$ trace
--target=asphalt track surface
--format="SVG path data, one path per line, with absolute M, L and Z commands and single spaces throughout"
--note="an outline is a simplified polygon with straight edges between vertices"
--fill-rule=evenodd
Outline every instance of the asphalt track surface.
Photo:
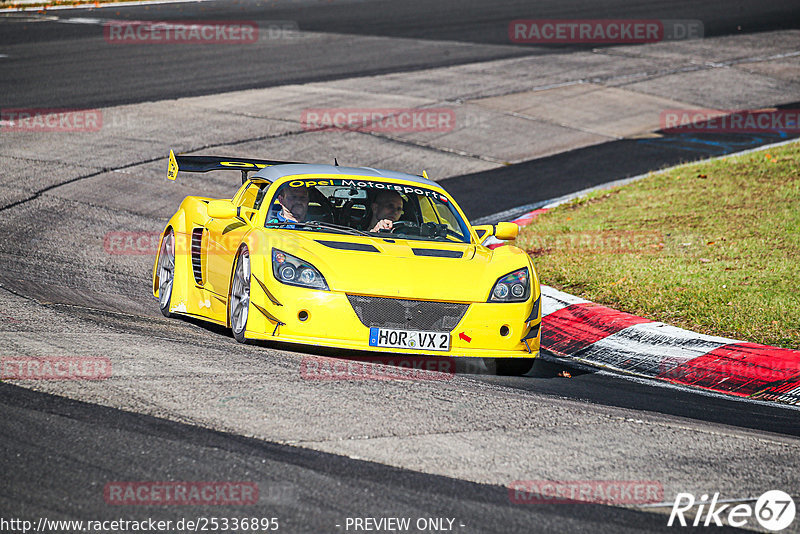
M 43 15 L 27 13 L 4 15 L 0 28 L 0 48 L 8 57 L 0 59 L 0 90 L 2 107 L 86 107 L 115 105 L 273 86 L 414 70 L 486 60 L 565 51 L 564 47 L 516 45 L 509 42 L 508 22 L 517 19 L 574 18 L 589 19 L 701 19 L 706 37 L 800 27 L 800 13 L 795 2 L 778 0 L 716 0 L 703 2 L 650 0 L 633 3 L 622 0 L 595 2 L 589 0 L 472 2 L 415 0 L 402 2 L 353 0 L 331 2 L 311 0 L 275 2 L 249 1 L 216 1 L 52 12 Z M 114 20 L 200 21 L 249 21 L 264 26 L 277 21 L 294 22 L 303 32 L 316 32 L 316 36 L 300 39 L 268 39 L 252 45 L 190 46 L 109 45 L 104 41 L 102 21 Z M 96 18 L 99 24 L 59 23 L 56 19 Z M 374 36 L 395 38 L 386 42 L 375 41 Z M 592 49 L 591 45 L 575 45 L 574 50 Z
M 280 532 L 344 532 L 346 517 L 408 517 L 457 518 L 453 531 L 478 532 L 631 532 L 668 530 L 661 516 L 620 508 L 582 504 L 567 504 L 519 506 L 510 502 L 507 488 L 418 473 L 377 464 L 243 437 L 38 393 L 0 383 L 0 403 L 4 415 L 0 423 L 4 453 L 0 459 L 4 474 L 0 497 L 1 516 L 54 518 L 75 513 L 74 505 L 81 503 L 80 516 L 97 520 L 145 518 L 177 521 L 182 518 L 209 517 L 280 517 Z M 146 506 L 144 512 L 121 506 L 107 506 L 102 499 L 102 481 L 127 480 L 151 480 L 168 472 L 176 480 L 200 480 L 259 481 L 260 506 L 221 507 Z
M 549 48 L 508 45 L 506 21 L 516 18 L 694 18 L 703 20 L 707 36 L 798 26 L 799 11 L 788 2 L 723 2 L 639 3 L 632 7 L 620 2 L 600 4 L 588 2 L 538 4 L 534 14 L 528 3 L 491 3 L 481 6 L 445 1 L 432 8 L 425 2 L 295 3 L 289 6 L 239 2 L 236 11 L 219 2 L 63 12 L 48 16 L 165 20 L 295 20 L 302 30 L 351 36 L 324 42 L 270 44 L 270 54 L 249 55 L 250 51 L 174 47 L 166 58 L 160 49 L 102 47 L 102 27 L 95 24 L 66 24 L 29 14 L 27 22 L 0 20 L 0 61 L 0 89 L 3 107 L 100 106 L 399 71 L 550 52 Z M 619 532 L 665 529 L 663 517 L 619 508 L 591 505 L 511 506 L 505 487 L 472 483 L 239 436 L 0 384 L 3 485 L 0 489 L 1 515 L 112 518 L 120 513 L 98 498 L 98 480 L 155 480 L 167 473 L 174 479 L 259 479 L 262 490 L 274 498 L 262 515 L 273 513 L 286 518 L 287 531 L 322 531 L 349 516 L 457 517 L 476 531 L 564 531 Z M 532 173 L 542 177 L 538 196 L 522 199 L 497 198 L 492 211 L 552 197 L 675 162 L 757 146 L 783 137 L 693 137 L 613 142 L 502 169 L 450 179 L 447 185 L 473 218 L 492 213 L 477 199 L 476 184 L 484 180 L 517 180 Z M 560 365 L 540 361 L 530 377 L 510 378 L 475 374 L 472 379 L 550 397 L 663 414 L 673 418 L 738 427 L 777 435 L 800 436 L 797 411 L 637 383 L 601 374 L 572 371 L 573 379 L 559 378 Z M 125 510 L 125 515 L 174 518 L 211 513 L 206 509 Z M 423 46 L 402 40 L 387 48 L 363 47 L 363 40 L 375 35 L 428 40 Z M 571 165 L 585 169 L 595 161 L 612 161 L 616 164 L 575 173 L 573 183 L 547 179 Z M 48 300 L 34 281 L 21 280 L 12 292 Z M 203 336 L 222 336 L 217 328 L 201 326 Z M 619 155 L 636 154 L 621 166 Z

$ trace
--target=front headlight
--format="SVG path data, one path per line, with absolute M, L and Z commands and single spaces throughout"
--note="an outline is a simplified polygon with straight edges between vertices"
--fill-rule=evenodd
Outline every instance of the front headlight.
M 524 302 L 530 297 L 530 283 L 528 270 L 527 267 L 515 271 L 504 276 L 498 279 L 493 288 L 489 298 L 488 302 Z
M 321 273 L 312 265 L 296 257 L 277 249 L 273 249 L 272 256 L 272 267 L 275 278 L 280 282 L 286 284 L 314 289 L 325 290 L 329 289 L 325 280 Z

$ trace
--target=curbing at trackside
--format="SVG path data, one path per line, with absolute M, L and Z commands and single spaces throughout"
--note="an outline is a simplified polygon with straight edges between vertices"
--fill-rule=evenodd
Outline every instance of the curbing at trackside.
M 541 348 L 559 358 L 611 371 L 743 398 L 800 406 L 800 351 L 775 347 L 697 333 L 615 310 L 560 291 L 542 284 L 542 321 Z M 588 190 L 520 209 L 533 209 L 511 221 L 521 226 L 529 225 L 538 215 L 558 205 L 587 194 Z M 593 190 L 612 187 L 638 180 L 647 174 L 606 184 Z M 797 141 L 791 140 L 725 156 L 732 157 Z M 491 237 L 483 242 L 492 249 L 505 243 Z M 497 218 L 510 212 L 484 218 Z
M 697 333 L 615 310 L 562 292 L 547 286 L 542 286 L 542 334 L 541 347 L 559 358 L 566 358 L 594 367 L 735 396 L 796 405 L 800 405 L 800 351 L 774 347 Z

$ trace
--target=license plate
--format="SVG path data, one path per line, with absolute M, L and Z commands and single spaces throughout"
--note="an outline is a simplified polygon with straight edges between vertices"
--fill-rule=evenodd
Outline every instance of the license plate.
M 444 332 L 433 332 L 389 329 L 372 327 L 370 330 L 369 345 L 375 347 L 380 347 L 410 349 L 416 350 L 418 349 L 438 351 L 448 351 L 450 347 L 450 333 Z

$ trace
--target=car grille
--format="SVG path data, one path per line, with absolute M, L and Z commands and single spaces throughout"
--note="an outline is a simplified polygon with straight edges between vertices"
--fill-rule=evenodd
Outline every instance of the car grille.
M 449 332 L 457 325 L 468 309 L 468 304 L 399 299 L 353 295 L 347 295 L 354 310 L 363 324 L 368 327 L 376 327 L 417 330 Z

